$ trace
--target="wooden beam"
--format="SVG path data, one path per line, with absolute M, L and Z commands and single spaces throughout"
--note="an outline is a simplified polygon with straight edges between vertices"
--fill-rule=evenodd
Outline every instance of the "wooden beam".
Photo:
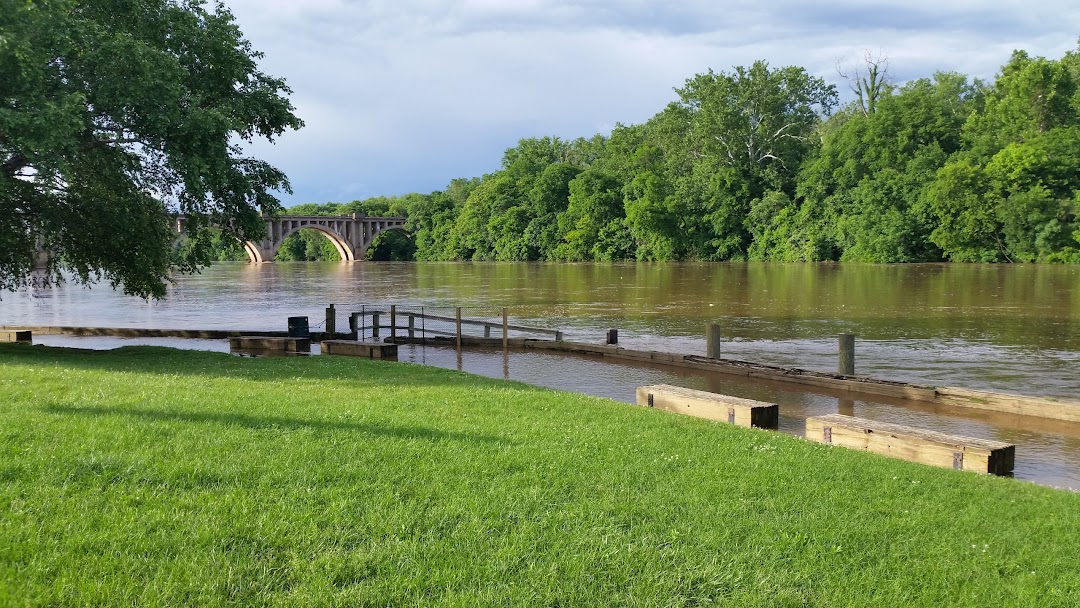
M 321 343 L 320 348 L 322 354 L 331 355 L 339 355 L 361 357 L 376 359 L 398 360 L 398 348 L 397 344 L 372 341 L 327 340 Z
M 947 405 L 1053 419 L 1080 423 L 1080 402 L 1041 397 L 1032 397 L 952 387 L 943 387 L 936 390 L 937 401 Z
M 807 418 L 806 423 L 806 438 L 815 441 L 868 451 L 901 459 L 934 466 L 999 475 L 1010 475 L 1014 469 L 1015 446 L 1003 442 L 953 435 L 901 425 L 879 422 L 838 414 Z
M 778 404 L 769 403 L 669 385 L 651 385 L 638 387 L 636 392 L 637 404 L 691 416 L 735 424 L 739 426 L 772 429 L 778 429 Z
M 310 352 L 310 339 L 304 338 L 253 336 L 238 336 L 229 338 L 230 350 L 276 351 L 281 352 L 306 353 Z
M 32 330 L 5 330 L 0 332 L 0 342 L 12 342 L 30 344 L 32 343 Z

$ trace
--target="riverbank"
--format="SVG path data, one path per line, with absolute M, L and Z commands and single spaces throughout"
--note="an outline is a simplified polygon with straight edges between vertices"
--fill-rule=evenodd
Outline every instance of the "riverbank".
M 461 605 L 683 605 L 725 600 L 735 605 L 1074 605 L 1080 596 L 1076 573 L 1080 551 L 1080 496 L 1011 480 L 940 470 L 810 443 L 775 433 L 735 428 L 609 401 L 424 367 L 332 357 L 255 359 L 142 347 L 103 352 L 2 345 L 0 349 L 0 461 L 1 489 L 0 604 L 300 604 L 323 603 Z

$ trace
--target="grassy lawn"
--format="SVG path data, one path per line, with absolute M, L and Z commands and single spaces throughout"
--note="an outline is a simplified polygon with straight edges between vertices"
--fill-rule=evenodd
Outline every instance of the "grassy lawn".
M 130 347 L 104 353 L 0 344 L 0 605 L 557 606 L 1080 606 L 1080 495 L 1011 480 L 937 469 L 589 397 L 420 366 L 331 357 L 254 359 L 151 347 Z

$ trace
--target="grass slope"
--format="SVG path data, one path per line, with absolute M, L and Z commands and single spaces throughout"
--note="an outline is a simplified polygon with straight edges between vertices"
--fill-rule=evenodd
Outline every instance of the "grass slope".
M 937 469 L 612 402 L 420 366 L 331 357 L 253 359 L 149 347 L 100 352 L 0 345 L 0 605 L 697 606 L 703 605 L 830 606 L 1075 606 L 1080 604 L 1080 495 L 1010 480 Z

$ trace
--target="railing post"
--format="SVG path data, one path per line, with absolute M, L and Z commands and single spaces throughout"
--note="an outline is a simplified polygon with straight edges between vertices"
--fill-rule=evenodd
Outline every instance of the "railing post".
M 721 333 L 719 324 L 711 323 L 707 325 L 706 335 L 707 349 L 706 357 L 713 359 L 719 359 L 721 356 Z
M 396 343 L 396 331 L 397 327 L 396 316 L 396 305 L 392 304 L 390 307 L 390 331 L 391 341 Z
M 489 325 L 485 325 L 484 328 L 484 337 L 486 338 L 490 338 L 491 336 L 491 326 Z
M 328 335 L 329 339 L 333 339 L 334 335 L 336 332 L 336 311 L 334 303 L 330 305 L 327 309 L 326 307 L 325 330 Z
M 408 336 L 410 340 L 414 339 L 415 335 L 415 314 L 408 314 Z
M 379 312 L 373 310 L 372 315 L 372 338 L 377 340 L 380 336 L 380 316 Z
M 610 345 L 614 345 L 618 344 L 618 330 L 614 328 L 610 328 L 607 333 L 606 344 Z
M 501 314 L 502 312 L 502 342 L 504 350 L 508 349 L 508 312 L 506 307 L 502 307 Z
M 461 307 L 456 307 L 456 348 L 460 351 L 462 344 L 462 340 Z
M 855 355 L 854 349 L 855 345 L 855 337 L 853 334 L 845 333 L 839 335 L 838 348 L 838 366 L 837 370 L 839 374 L 850 376 L 855 374 L 855 369 L 854 365 Z
M 350 330 L 352 334 L 352 340 L 360 340 L 360 333 L 361 317 L 362 313 L 358 312 L 353 312 L 350 316 Z

